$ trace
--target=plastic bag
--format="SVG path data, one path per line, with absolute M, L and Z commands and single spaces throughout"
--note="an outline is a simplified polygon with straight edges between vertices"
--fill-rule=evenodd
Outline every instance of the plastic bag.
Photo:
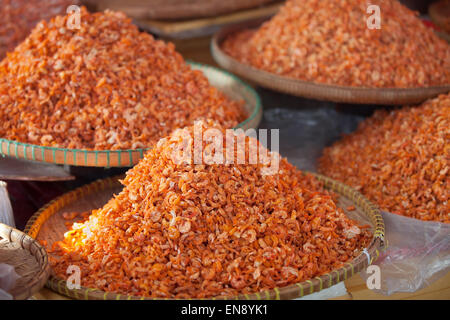
M 13 296 L 7 292 L 12 289 L 15 286 L 16 282 L 20 277 L 15 271 L 15 268 L 12 266 L 4 263 L 0 263 L 0 300 L 12 300 Z
M 15 228 L 15 224 L 13 212 L 8 194 L 8 192 L 6 186 L 7 186 L 5 182 L 1 181 L 0 182 L 0 223 L 3 223 Z
M 429 285 L 450 271 L 450 225 L 445 223 L 423 221 L 386 212 L 382 212 L 386 229 L 386 233 L 387 247 L 374 264 L 380 266 L 381 278 L 381 288 L 373 291 L 386 295 L 390 295 L 396 292 L 414 292 Z M 363 271 L 360 275 L 366 280 L 369 275 Z

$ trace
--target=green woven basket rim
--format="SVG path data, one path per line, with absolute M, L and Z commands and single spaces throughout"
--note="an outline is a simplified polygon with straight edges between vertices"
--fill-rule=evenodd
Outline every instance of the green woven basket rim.
M 111 167 L 130 167 L 137 163 L 133 159 L 133 155 L 137 155 L 140 160 L 150 148 L 144 148 L 120 150 L 99 150 L 77 149 L 43 146 L 0 138 L 0 156 L 8 156 L 26 160 L 39 161 L 36 157 L 36 153 L 45 160 L 43 162 L 58 164 L 67 164 L 68 157 L 72 157 L 74 162 L 69 165 L 78 166 Z M 257 92 L 249 85 L 231 73 L 212 66 L 188 60 L 185 61 L 194 68 L 203 69 L 209 69 L 227 76 L 237 83 L 248 93 L 254 98 L 255 104 L 253 111 L 245 120 L 232 129 L 235 129 L 244 127 L 249 123 L 254 120 L 258 115 L 262 113 L 262 105 L 261 100 Z M 87 158 L 93 155 L 95 158 L 95 165 L 89 165 Z M 111 165 L 111 156 L 117 156 L 118 160 L 118 165 Z M 58 162 L 56 159 L 58 153 L 63 153 L 64 162 Z M 106 165 L 98 165 L 97 162 L 106 155 Z M 46 152 L 51 152 L 50 158 L 45 156 Z M 6 143 L 7 152 L 3 152 L 3 147 Z M 24 156 L 19 156 L 19 151 L 23 152 Z M 31 153 L 31 157 L 26 156 L 29 151 Z M 128 161 L 122 159 L 126 156 Z M 247 99 L 245 103 L 250 103 Z M 11 152 L 11 146 L 14 150 Z M 81 161 L 76 159 L 82 159 Z
M 214 300 L 219 299 L 289 299 L 298 298 L 330 287 L 350 277 L 364 269 L 375 261 L 380 256 L 380 251 L 386 248 L 384 237 L 385 233 L 384 221 L 378 208 L 361 194 L 350 187 L 320 174 L 312 173 L 318 180 L 323 182 L 325 187 L 349 199 L 362 210 L 373 226 L 373 236 L 369 245 L 355 258 L 346 263 L 340 268 L 306 281 L 283 287 L 250 294 L 242 294 L 230 297 L 215 297 L 210 299 Z M 24 232 L 36 239 L 42 225 L 54 214 L 64 206 L 78 200 L 80 197 L 109 188 L 121 186 L 118 180 L 124 175 L 99 180 L 71 191 L 53 200 L 36 212 L 28 221 Z M 66 286 L 66 281 L 51 275 L 45 286 L 58 293 L 74 299 L 117 300 L 169 300 L 164 298 L 153 298 L 120 294 L 102 291 L 98 289 L 83 287 L 71 290 Z

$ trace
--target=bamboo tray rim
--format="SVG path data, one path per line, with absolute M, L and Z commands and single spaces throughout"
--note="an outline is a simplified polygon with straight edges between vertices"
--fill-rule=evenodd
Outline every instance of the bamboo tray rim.
M 216 62 L 222 67 L 262 86 L 271 89 L 298 96 L 336 102 L 343 102 L 361 104 L 379 104 L 383 105 L 396 104 L 411 104 L 418 103 L 442 93 L 450 92 L 450 84 L 437 86 L 401 88 L 389 87 L 378 88 L 376 87 L 357 87 L 336 85 L 302 80 L 265 71 L 241 62 L 227 54 L 221 49 L 221 45 L 224 39 L 231 34 L 247 28 L 254 28 L 259 26 L 270 18 L 265 17 L 251 20 L 223 27 L 213 35 L 210 45 L 211 54 Z
M 207 17 L 184 20 L 161 20 L 155 19 L 137 18 L 135 22 L 141 29 L 146 30 L 159 36 L 169 38 L 171 39 L 184 40 L 196 37 L 206 36 L 214 34 L 220 27 L 243 21 L 260 17 L 266 17 L 271 16 L 279 9 L 283 2 L 279 0 L 274 0 L 273 2 L 258 8 L 245 9 L 213 17 Z
M 151 148 L 143 148 L 119 150 L 101 150 L 79 149 L 45 146 L 5 139 L 0 137 L 0 156 L 7 156 L 14 157 L 18 159 L 30 160 L 56 164 L 76 166 L 101 167 L 130 167 L 136 164 L 139 159 L 143 158 L 145 152 Z M 243 81 L 235 75 L 225 70 L 205 64 L 186 60 L 189 65 L 198 70 L 210 70 L 229 77 L 235 82 L 241 86 L 242 90 L 248 93 L 254 99 L 255 104 L 251 114 L 233 129 L 242 128 L 256 119 L 259 125 L 260 119 L 257 118 L 262 114 L 262 106 L 261 99 L 256 91 L 248 84 Z
M 27 286 L 22 288 L 16 292 L 14 292 L 13 299 L 18 300 L 23 300 L 28 298 L 38 291 L 44 286 L 48 279 L 50 274 L 50 266 L 46 250 L 33 238 L 27 234 L 16 229 L 6 224 L 0 223 L 0 237 L 9 242 L 10 243 L 16 243 L 20 245 L 20 248 L 27 251 L 35 258 L 39 265 L 39 269 L 34 276 L 31 282 L 27 283 Z
M 131 4 L 117 4 L 122 1 L 102 1 L 105 2 L 114 2 L 112 3 L 97 3 L 101 1 L 90 0 L 85 2 L 95 5 L 97 11 L 102 11 L 109 7 L 111 10 L 125 12 L 130 16 L 136 19 L 142 19 L 173 22 L 206 19 L 212 19 L 218 16 L 228 15 L 242 11 L 247 11 L 270 5 L 282 0 L 256 0 L 234 1 L 221 1 L 222 4 L 217 5 L 219 1 L 208 0 L 204 1 L 196 1 L 192 0 L 187 3 L 183 0 L 178 3 L 173 3 L 176 1 L 165 1 L 165 4 L 157 3 L 154 1 L 131 1 Z
M 312 173 L 317 179 L 323 182 L 326 189 L 330 189 L 350 200 L 359 207 L 366 217 L 370 219 L 373 229 L 373 236 L 369 245 L 361 251 L 358 256 L 346 263 L 341 267 L 330 272 L 305 281 L 287 286 L 250 294 L 240 294 L 235 296 L 207 298 L 212 300 L 221 299 L 255 299 L 259 300 L 268 299 L 291 299 L 301 297 L 330 287 L 352 276 L 370 265 L 379 258 L 380 252 L 385 249 L 385 230 L 384 221 L 378 207 L 372 203 L 361 194 L 350 187 L 320 174 Z M 110 188 L 117 187 L 121 185 L 118 181 L 123 175 L 96 181 L 73 190 L 53 200 L 36 212 L 29 220 L 24 231 L 33 238 L 37 237 L 41 227 L 49 218 L 65 206 L 76 201 L 83 196 Z M 155 298 L 120 294 L 111 292 L 106 292 L 98 289 L 83 287 L 71 290 L 66 285 L 66 281 L 51 275 L 46 284 L 51 290 L 71 298 L 79 299 L 110 300 L 169 300 L 165 298 Z

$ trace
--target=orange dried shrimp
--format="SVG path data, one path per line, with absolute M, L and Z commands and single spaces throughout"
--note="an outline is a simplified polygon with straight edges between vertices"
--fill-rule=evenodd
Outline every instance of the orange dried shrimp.
M 229 36 L 223 43 L 223 49 L 231 56 L 242 62 L 272 73 L 307 81 L 335 85 L 363 87 L 393 87 L 398 88 L 421 87 L 450 84 L 450 48 L 446 41 L 438 38 L 431 28 L 426 27 L 414 12 L 405 7 L 398 0 L 347 0 L 343 1 L 329 0 L 289 0 L 271 20 L 265 23 L 257 30 L 245 30 Z M 368 25 L 376 17 L 366 13 L 370 4 L 380 6 L 380 29 L 369 29 Z
M 450 93 L 428 101 L 417 107 L 405 107 L 399 110 L 389 111 L 376 111 L 374 115 L 362 122 L 357 130 L 325 150 L 319 162 L 319 170 L 326 175 L 354 187 L 386 211 L 423 220 L 450 223 Z
M 40 0 L 0 0 L 0 17 L 2 18 L 2 22 L 0 25 L 0 60 L 6 55 L 6 52 L 12 51 L 16 46 L 26 38 L 34 27 L 42 20 L 48 20 L 54 16 L 66 13 L 66 9 L 71 5 L 76 5 L 79 1 L 69 0 L 48 0 L 44 1 Z
M 358 226 L 357 222 L 349 219 L 336 204 L 335 195 L 324 190 L 321 182 L 311 175 L 305 175 L 284 159 L 279 161 L 279 170 L 267 175 L 268 163 L 248 164 L 249 145 L 259 145 L 256 139 L 246 137 L 244 164 L 194 164 L 186 162 L 175 165 L 171 153 L 187 137 L 193 137 L 193 127 L 186 127 L 159 141 L 134 168 L 128 171 L 123 183 L 124 189 L 102 208 L 94 211 L 85 223 L 75 223 L 72 229 L 66 233 L 64 240 L 53 245 L 52 267 L 58 277 L 67 278 L 66 270 L 70 264 L 80 266 L 82 285 L 116 293 L 165 298 L 199 298 L 255 292 L 300 282 L 336 269 L 357 255 L 370 242 L 370 233 L 366 226 Z M 201 122 L 202 128 L 221 128 L 215 124 Z M 234 153 L 235 161 L 239 151 Z
M 232 101 L 210 85 L 208 79 L 199 71 L 192 70 L 175 49 L 173 44 L 156 40 L 149 34 L 140 32 L 123 13 L 109 12 L 90 14 L 82 7 L 80 29 L 69 27 L 68 20 L 71 16 L 57 16 L 49 22 L 40 22 L 30 36 L 0 63 L 0 137 L 21 142 L 56 147 L 104 150 L 132 149 L 149 147 L 163 136 L 167 135 L 175 129 L 191 125 L 198 119 L 212 119 L 229 129 L 245 119 L 245 113 L 241 103 Z

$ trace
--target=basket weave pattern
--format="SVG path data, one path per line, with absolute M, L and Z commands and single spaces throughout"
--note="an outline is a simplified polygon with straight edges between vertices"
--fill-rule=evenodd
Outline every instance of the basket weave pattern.
M 314 174 L 316 178 L 324 183 L 325 188 L 329 189 L 348 199 L 362 210 L 373 226 L 374 235 L 369 245 L 366 249 L 367 255 L 363 253 L 337 270 L 306 281 L 285 287 L 251 294 L 243 294 L 231 297 L 218 297 L 212 299 L 292 299 L 323 290 L 343 281 L 364 269 L 378 258 L 380 251 L 384 249 L 384 223 L 378 208 L 359 193 L 347 186 L 341 183 L 320 175 Z M 36 213 L 28 222 L 25 230 L 31 237 L 37 237 L 42 225 L 52 216 L 67 205 L 76 201 L 89 194 L 94 194 L 103 190 L 120 186 L 117 177 L 97 181 L 68 193 L 52 201 Z M 66 285 L 66 281 L 55 277 L 50 277 L 46 285 L 52 290 L 66 296 L 77 299 L 104 300 L 156 300 L 154 298 L 125 295 L 102 291 L 94 288 L 84 288 L 70 290 Z
M 44 286 L 50 274 L 50 267 L 47 254 L 45 250 L 38 242 L 28 235 L 4 224 L 0 223 L 0 239 L 4 239 L 0 243 L 0 249 L 5 250 L 12 248 L 15 248 L 12 257 L 13 263 L 10 261 L 6 261 L 10 264 L 14 265 L 16 268 L 16 272 L 28 281 L 25 281 L 20 279 L 16 282 L 22 282 L 19 287 L 17 283 L 16 284 L 11 293 L 14 299 L 19 300 L 27 299 Z M 18 265 L 23 265 L 24 256 L 29 259 L 29 255 L 31 255 L 37 263 L 33 264 L 25 264 L 25 275 L 18 271 Z M 22 251 L 21 255 L 17 254 L 17 250 Z M 0 256 L 0 262 L 2 262 L 2 258 Z

